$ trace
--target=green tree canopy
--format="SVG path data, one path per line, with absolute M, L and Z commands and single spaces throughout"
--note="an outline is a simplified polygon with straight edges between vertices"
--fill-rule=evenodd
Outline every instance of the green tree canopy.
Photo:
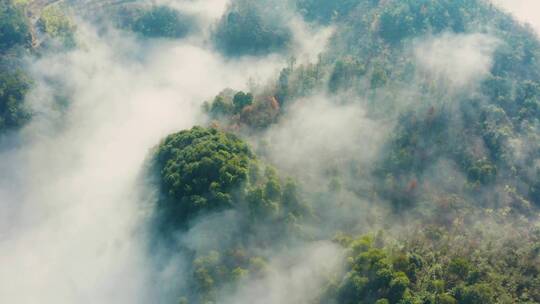
M 7 130 L 19 127 L 26 121 L 29 119 L 29 114 L 25 108 L 24 109 L 23 101 L 30 87 L 31 83 L 30 79 L 20 70 L 18 70 L 11 72 L 0 72 L 0 134 Z
M 160 144 L 156 154 L 156 163 L 159 174 L 160 185 L 163 198 L 160 203 L 160 207 L 166 211 L 167 219 L 178 223 L 182 223 L 203 211 L 215 210 L 231 207 L 234 200 L 234 191 L 240 191 L 240 186 L 247 181 L 250 168 L 256 159 L 247 145 L 235 136 L 215 129 L 207 129 L 199 127 L 194 128 L 170 135 Z
M 167 6 L 157 5 L 149 8 L 122 11 L 120 18 L 123 20 L 121 27 L 130 29 L 134 32 L 139 34 L 142 36 L 152 38 L 181 38 L 187 35 L 191 29 L 192 25 L 192 21 L 190 17 L 183 14 L 178 11 Z
M 0 53 L 4 52 L 10 48 L 19 45 L 29 44 L 31 39 L 29 29 L 23 11 L 12 3 L 11 0 L 4 0 L 0 2 Z
M 234 96 L 233 100 L 233 104 L 237 112 L 241 111 L 243 108 L 253 103 L 253 95 L 250 93 L 239 92 Z
M 269 17 L 269 11 L 265 10 L 258 6 L 257 2 L 243 1 L 234 4 L 223 17 L 218 24 L 214 35 L 214 39 L 218 48 L 227 55 L 231 56 L 254 55 L 264 55 L 269 53 L 282 51 L 286 48 L 292 37 L 291 33 L 287 26 L 280 21 L 276 16 Z

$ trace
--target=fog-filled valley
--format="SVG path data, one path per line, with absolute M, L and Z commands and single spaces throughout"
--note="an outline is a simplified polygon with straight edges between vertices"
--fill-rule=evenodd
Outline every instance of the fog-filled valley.
M 0 0 L 0 303 L 115 303 L 407 304 L 540 303 L 540 4 L 533 0 L 126 0 Z

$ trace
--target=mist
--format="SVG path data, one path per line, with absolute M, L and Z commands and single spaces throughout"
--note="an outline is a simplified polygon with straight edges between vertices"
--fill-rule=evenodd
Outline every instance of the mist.
M 488 75 L 492 66 L 493 54 L 500 42 L 495 38 L 485 34 L 452 34 L 446 33 L 436 37 L 424 39 L 415 46 L 414 56 L 421 72 L 425 77 L 424 81 L 434 81 L 442 85 L 448 86 L 449 89 L 455 91 L 462 91 L 468 89 L 474 89 L 476 85 Z
M 510 79 L 523 71 L 499 64 L 504 72 L 494 76 L 497 60 L 518 60 L 535 50 L 528 44 L 511 56 L 497 53 L 510 39 L 488 25 L 453 31 L 451 21 L 439 33 L 424 14 L 440 14 L 419 8 L 421 21 L 408 23 L 411 12 L 395 0 L 396 11 L 386 10 L 386 2 L 365 2 L 344 18 L 332 4 L 332 20 L 324 25 L 309 21 L 288 0 L 272 0 L 255 4 L 255 26 L 272 38 L 272 23 L 287 38 L 283 46 L 264 48 L 229 54 L 215 41 L 216 29 L 241 0 L 158 0 L 139 3 L 166 6 L 186 15 L 195 23 L 183 38 L 151 38 L 128 27 L 123 30 L 107 17 L 88 18 L 89 13 L 73 11 L 76 47 L 63 49 L 54 44 L 24 58 L 25 65 L 34 83 L 24 102 L 34 115 L 20 130 L 7 133 L 0 149 L 0 281 L 0 303 L 185 303 L 189 301 L 223 304 L 310 304 L 347 295 L 355 304 L 380 273 L 389 287 L 377 287 L 377 292 L 359 301 L 383 303 L 399 303 L 383 294 L 395 286 L 405 286 L 400 296 L 424 296 L 435 286 L 419 281 L 441 279 L 442 289 L 432 296 L 433 304 L 442 294 L 460 297 L 459 292 L 446 290 L 443 273 L 465 245 L 482 250 L 492 245 L 478 241 L 482 232 L 497 240 L 497 220 L 511 227 L 514 209 L 533 210 L 524 193 L 533 192 L 536 167 L 525 177 L 518 176 L 519 167 L 540 163 L 534 158 L 539 121 L 528 123 L 527 116 L 537 110 L 530 79 Z M 148 172 L 162 139 L 167 135 L 199 125 L 234 134 L 250 145 L 260 178 L 250 176 L 241 182 L 252 188 L 242 189 L 245 200 L 223 208 L 197 210 L 178 231 L 171 227 L 171 235 L 156 236 L 156 212 L 161 193 Z M 540 31 L 534 1 L 492 1 Z M 497 94 L 497 104 L 486 95 L 486 80 L 503 81 Z M 391 36 L 382 34 L 380 14 L 393 13 L 387 21 Z M 250 125 L 249 114 L 264 116 L 269 104 L 270 119 L 255 117 L 265 123 Z M 223 102 L 224 112 L 212 117 L 211 106 L 214 100 Z M 522 109 L 511 106 L 520 94 L 525 95 Z M 361 8 L 374 15 L 356 23 Z M 396 19 L 409 26 L 418 26 L 418 31 L 403 31 Z M 446 281 L 474 288 L 457 276 Z M 487 285 L 493 271 L 473 283 Z M 265 206 L 250 206 L 251 193 Z M 356 239 L 361 234 L 377 235 L 370 241 Z M 518 114 L 523 131 L 513 128 Z M 517 215 L 516 222 L 528 224 L 524 215 Z M 503 248 L 503 238 L 492 248 Z M 258 207 L 267 214 L 257 218 Z M 236 92 L 244 101 L 234 101 Z M 332 76 L 338 85 L 331 89 Z
M 145 242 L 144 228 L 150 204 L 142 199 L 148 197 L 137 178 L 150 151 L 165 135 L 203 122 L 200 112 L 201 103 L 225 87 L 246 88 L 249 78 L 264 81 L 278 70 L 284 59 L 273 56 L 258 58 L 227 60 L 204 45 L 190 40 L 178 41 L 160 40 L 142 41 L 131 35 L 111 29 L 105 34 L 98 34 L 92 25 L 79 20 L 77 33 L 81 46 L 71 51 L 58 53 L 51 52 L 38 59 L 29 58 L 28 63 L 37 84 L 26 101 L 38 115 L 13 139 L 17 144 L 2 151 L 0 158 L 0 200 L 2 233 L 0 243 L 0 302 L 20 303 L 146 303 L 167 298 L 159 270 L 152 269 Z M 58 101 L 61 94 L 70 101 L 66 106 Z
M 301 303 L 312 303 L 319 296 L 317 292 L 334 273 L 341 272 L 343 267 L 342 260 L 344 256 L 342 249 L 335 244 L 328 242 L 317 242 L 297 249 L 275 254 L 269 263 L 270 272 L 263 277 L 245 282 L 241 286 L 232 296 L 226 294 L 222 303 L 229 304 L 259 303 L 263 304 L 282 303 L 286 304 Z

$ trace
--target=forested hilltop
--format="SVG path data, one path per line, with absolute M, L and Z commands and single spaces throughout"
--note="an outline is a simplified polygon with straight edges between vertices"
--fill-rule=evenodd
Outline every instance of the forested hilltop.
M 304 200 L 312 208 L 307 219 L 293 221 L 299 225 L 322 230 L 306 236 L 293 229 L 287 235 L 308 240 L 326 239 L 335 233 L 333 240 L 345 249 L 344 273 L 329 274 L 327 287 L 313 303 L 534 303 L 540 302 L 538 206 L 539 202 L 539 158 L 540 44 L 535 33 L 485 1 L 306 1 L 295 3 L 299 13 L 311 22 L 336 27 L 327 49 L 316 62 L 295 64 L 294 58 L 273 83 L 249 92 L 224 91 L 204 107 L 218 127 L 241 134 L 257 145 L 262 156 L 276 153 L 266 135 L 285 121 L 299 99 L 308 104 L 310 96 L 322 96 L 338 106 L 359 102 L 365 110 L 365 117 L 380 126 L 391 127 L 379 151 L 370 164 L 362 163 L 362 156 L 334 154 L 329 164 L 320 164 L 319 178 L 326 179 L 327 190 L 306 184 Z M 220 251 L 214 260 L 197 260 L 194 269 L 195 281 L 201 283 L 203 297 L 195 301 L 221 301 L 212 291 L 235 278 L 234 274 L 243 269 L 248 280 L 256 278 L 261 270 L 252 265 L 231 263 L 227 251 Z M 225 19 L 227 28 L 247 31 L 235 34 L 234 39 L 245 37 L 245 43 L 251 42 L 252 26 L 235 25 L 230 19 L 242 21 L 243 9 L 233 9 Z M 276 28 L 271 39 L 266 40 L 268 52 L 273 50 L 276 39 L 288 37 Z M 360 218 L 378 211 L 384 214 L 358 225 Z M 345 135 L 351 142 L 367 137 L 359 134 Z M 320 157 L 318 151 L 306 152 L 305 158 Z M 219 268 L 230 269 L 232 278 L 220 273 Z M 237 42 L 240 53 L 251 49 Z M 346 208 L 358 218 L 341 214 Z M 358 131 L 375 134 L 375 130 L 364 129 Z M 333 138 L 329 138 L 323 145 L 332 145 Z M 286 170 L 288 164 L 275 163 Z M 297 173 L 301 185 L 304 175 Z M 328 224 L 337 230 L 327 231 Z
M 167 278 L 156 303 L 195 303 L 414 304 L 540 303 L 540 35 L 487 0 L 231 0 L 217 19 L 208 21 L 175 1 L 152 2 L 130 1 L 97 5 L 93 2 L 62 1 L 44 6 L 36 20 L 31 1 L 8 0 L 0 3 L 0 137 L 16 136 L 43 110 L 28 107 L 24 99 L 35 86 L 28 60 L 92 47 L 78 36 L 77 17 L 97 26 L 97 33 L 112 32 L 107 38 L 125 35 L 144 46 L 134 51 L 98 58 L 142 58 L 148 49 L 179 42 L 178 50 L 190 42 L 219 58 L 226 66 L 266 59 L 284 62 L 268 82 L 244 78 L 248 86 L 218 89 L 208 100 L 190 100 L 200 113 L 194 126 L 165 136 L 147 155 L 138 180 L 145 195 L 142 240 L 153 267 Z M 53 104 L 58 112 L 69 113 L 70 99 L 77 87 L 61 86 L 51 77 L 45 80 L 54 84 Z M 165 64 L 159 63 L 156 84 L 166 87 Z M 318 32 L 329 33 L 324 43 L 313 45 Z M 134 48 L 135 43 L 122 40 L 121 47 Z M 306 54 L 319 47 L 321 51 L 311 57 Z M 92 13 L 80 9 L 94 4 Z M 217 78 L 231 76 L 217 71 Z M 79 77 L 93 69 L 85 67 Z M 166 271 L 176 262 L 176 271 Z

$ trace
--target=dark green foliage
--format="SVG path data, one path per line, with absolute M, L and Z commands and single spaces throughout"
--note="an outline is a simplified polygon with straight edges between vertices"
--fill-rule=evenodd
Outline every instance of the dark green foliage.
M 22 57 L 26 47 L 30 46 L 31 38 L 26 17 L 22 9 L 18 7 L 10 0 L 0 2 L 0 134 L 4 134 L 7 130 L 14 130 L 22 126 L 30 117 L 28 112 L 23 103 L 26 95 L 31 86 L 31 80 L 22 67 L 22 63 L 19 57 Z
M 482 184 L 486 184 L 495 180 L 497 169 L 490 162 L 485 159 L 480 159 L 472 164 L 472 165 L 468 170 L 468 175 L 470 180 L 474 182 L 478 182 Z
M 456 296 L 459 302 L 465 304 L 488 303 L 492 303 L 494 298 L 492 287 L 487 284 L 475 284 L 475 285 L 458 288 L 456 292 Z
M 404 299 L 410 284 L 410 281 L 406 274 L 395 269 L 391 262 L 390 258 L 385 251 L 375 247 L 371 238 L 367 237 L 363 237 L 348 244 L 351 254 L 349 260 L 351 260 L 350 270 L 345 276 L 339 287 L 337 299 L 339 303 L 349 304 L 358 303 L 364 301 L 382 303 L 397 303 Z
M 349 88 L 355 85 L 357 85 L 359 80 L 365 75 L 366 69 L 364 65 L 357 60 L 353 58 L 348 57 L 342 60 L 338 60 L 335 64 L 331 75 L 329 81 L 328 85 L 331 92 L 335 92 L 342 88 Z
M 427 32 L 436 33 L 446 30 L 457 32 L 461 32 L 465 30 L 464 20 L 467 16 L 463 14 L 475 12 L 477 1 L 465 1 L 461 0 L 455 1 L 448 0 L 434 1 L 423 1 L 409 0 L 407 1 L 391 1 L 392 3 L 384 8 L 380 16 L 379 23 L 379 35 L 385 40 L 391 43 L 401 42 L 399 41 L 410 36 L 417 35 Z
M 21 71 L 17 70 L 12 72 L 0 72 L 0 134 L 10 129 L 14 129 L 20 126 L 29 119 L 29 115 L 23 104 L 24 97 L 30 88 L 31 82 L 29 78 Z
M 156 153 L 156 168 L 159 173 L 160 186 L 163 198 L 159 206 L 166 216 L 166 220 L 182 225 L 186 224 L 185 222 L 204 211 L 218 210 L 232 207 L 234 199 L 234 191 L 240 191 L 240 186 L 247 181 L 250 168 L 255 159 L 248 146 L 233 135 L 224 133 L 214 129 L 204 129 L 197 126 L 192 129 L 168 136 L 160 145 Z
M 320 0 L 298 0 L 297 3 L 298 8 L 302 14 L 306 19 L 318 21 L 323 23 L 327 23 L 331 21 L 336 20 L 347 14 L 357 6 L 359 2 L 358 0 L 336 0 L 332 1 Z M 379 0 L 372 0 L 373 3 Z
M 448 294 L 442 294 L 436 296 L 435 304 L 456 304 L 458 303 L 456 299 L 452 296 Z
M 189 17 L 184 15 L 176 10 L 166 6 L 151 6 L 153 7 L 133 10 L 125 10 L 121 12 L 120 18 L 123 19 L 121 27 L 130 29 L 134 32 L 146 37 L 155 38 L 181 38 L 187 35 L 192 28 L 193 20 Z
M 15 46 L 29 46 L 31 39 L 29 29 L 23 10 L 14 5 L 11 0 L 4 0 L 0 2 L 0 54 Z
M 247 1 L 238 1 L 233 4 L 217 25 L 214 35 L 214 39 L 219 50 L 229 56 L 256 55 L 263 55 L 275 52 L 280 52 L 286 49 L 291 39 L 291 34 L 288 28 L 281 21 L 277 16 L 272 16 L 268 13 L 272 10 L 272 7 L 265 7 L 263 3 Z
M 241 111 L 247 106 L 251 105 L 253 102 L 253 95 L 250 93 L 249 93 L 240 92 L 236 93 L 233 99 L 233 104 L 236 112 L 240 112 Z
M 286 236 L 291 237 L 298 234 L 301 229 L 297 221 L 310 216 L 310 212 L 302 200 L 297 185 L 290 179 L 283 181 L 276 170 L 269 166 L 265 167 L 255 158 L 247 144 L 235 136 L 216 129 L 195 127 L 169 136 L 159 145 L 154 157 L 154 169 L 159 174 L 158 179 L 161 196 L 157 206 L 157 218 L 160 237 L 166 237 L 179 230 L 186 229 L 205 216 L 233 213 L 238 214 L 231 225 L 241 228 L 238 232 L 224 236 L 230 241 L 225 248 L 217 247 L 201 252 L 191 262 L 190 288 L 196 292 L 191 297 L 197 302 L 214 301 L 218 290 L 227 284 L 231 284 L 251 275 L 259 275 L 264 269 L 265 261 L 244 246 L 251 240 L 257 240 L 261 250 L 286 240 Z
M 413 17 L 411 15 L 408 5 L 404 3 L 396 8 L 397 7 L 391 6 L 382 12 L 379 21 L 379 35 L 384 39 L 389 42 L 400 42 L 403 38 L 407 37 L 413 33 L 414 29 L 413 27 L 414 21 Z
M 453 259 L 449 264 L 448 269 L 448 274 L 456 278 L 456 280 L 462 280 L 466 279 L 469 273 L 470 267 L 469 262 L 463 258 L 455 258 L 457 259 Z
M 337 287 L 329 285 L 323 303 L 408 303 L 461 304 L 495 303 L 495 298 L 501 303 L 536 303 L 540 300 L 538 292 L 529 293 L 538 283 L 539 274 L 536 262 L 539 253 L 536 249 L 537 236 L 519 235 L 525 239 L 513 240 L 511 234 L 497 236 L 487 248 L 470 240 L 483 235 L 474 236 L 468 233 L 466 228 L 462 227 L 453 232 L 443 232 L 448 239 L 438 241 L 426 238 L 427 234 L 408 236 L 408 240 L 400 242 L 395 246 L 385 246 L 371 237 L 365 236 L 355 240 L 342 235 L 337 237 L 335 241 L 348 249 L 348 270 Z M 462 247 L 467 244 L 468 248 Z

